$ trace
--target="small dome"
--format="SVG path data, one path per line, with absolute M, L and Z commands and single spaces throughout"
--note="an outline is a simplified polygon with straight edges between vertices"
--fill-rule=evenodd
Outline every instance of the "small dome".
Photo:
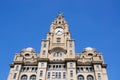
M 94 49 L 91 47 L 86 47 L 85 50 L 89 50 L 89 51 Z
M 32 51 L 35 50 L 31 47 L 29 47 L 24 50 L 28 51 Z
M 23 51 L 27 52 L 25 51 L 30 52 L 35 52 L 35 50 L 31 47 L 27 47 L 29 48 L 25 48 L 21 51 L 25 52 Z

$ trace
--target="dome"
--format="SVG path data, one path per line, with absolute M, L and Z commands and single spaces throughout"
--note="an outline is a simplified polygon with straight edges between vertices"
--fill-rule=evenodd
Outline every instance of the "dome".
M 33 52 L 35 52 L 34 48 L 30 47 L 26 48 L 25 48 L 21 51 Z
M 25 51 L 31 51 L 35 50 L 31 47 L 29 47 L 25 49 L 27 50 Z
M 89 50 L 90 51 L 94 49 L 91 47 L 86 47 L 85 50 Z

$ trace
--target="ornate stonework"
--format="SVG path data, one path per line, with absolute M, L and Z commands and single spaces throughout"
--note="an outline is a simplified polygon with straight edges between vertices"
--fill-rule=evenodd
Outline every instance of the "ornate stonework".
M 104 63 L 103 56 L 94 48 L 88 47 L 83 50 L 82 53 L 77 54 L 75 53 L 75 49 L 74 40 L 72 39 L 71 38 L 68 25 L 63 16 L 61 15 L 63 14 L 59 14 L 55 19 L 50 26 L 50 30 L 47 34 L 47 38 L 41 42 L 41 47 L 40 54 L 37 54 L 35 50 L 36 49 L 30 48 L 32 47 L 24 48 L 24 49 L 19 52 L 21 53 L 16 54 L 13 61 L 10 65 L 10 70 L 8 78 L 8 80 L 108 80 L 106 70 L 107 64 Z

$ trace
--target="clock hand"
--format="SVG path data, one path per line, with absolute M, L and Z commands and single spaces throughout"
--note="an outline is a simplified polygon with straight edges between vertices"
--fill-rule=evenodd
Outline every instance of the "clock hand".
M 56 34 L 60 32 L 60 30 L 59 30 Z

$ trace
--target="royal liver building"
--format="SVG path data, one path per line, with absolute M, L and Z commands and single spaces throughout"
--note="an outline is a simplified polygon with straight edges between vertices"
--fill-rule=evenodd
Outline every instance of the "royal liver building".
M 10 70 L 8 78 L 8 80 L 108 80 L 106 69 L 107 65 L 104 62 L 102 54 L 101 54 L 94 48 L 89 47 L 82 49 L 84 50 L 80 52 L 82 53 L 76 54 L 75 52 L 75 48 L 74 41 L 75 40 L 71 39 L 71 35 L 69 31 L 69 28 L 67 23 L 62 15 L 63 14 L 58 14 L 58 15 L 55 19 L 51 24 L 50 26 L 50 30 L 47 34 L 47 35 L 46 39 L 42 40 L 41 45 L 41 49 L 39 54 L 37 54 L 35 50 L 32 48 L 25 48 L 21 50 L 18 54 L 16 54 L 13 61 L 10 65 Z

